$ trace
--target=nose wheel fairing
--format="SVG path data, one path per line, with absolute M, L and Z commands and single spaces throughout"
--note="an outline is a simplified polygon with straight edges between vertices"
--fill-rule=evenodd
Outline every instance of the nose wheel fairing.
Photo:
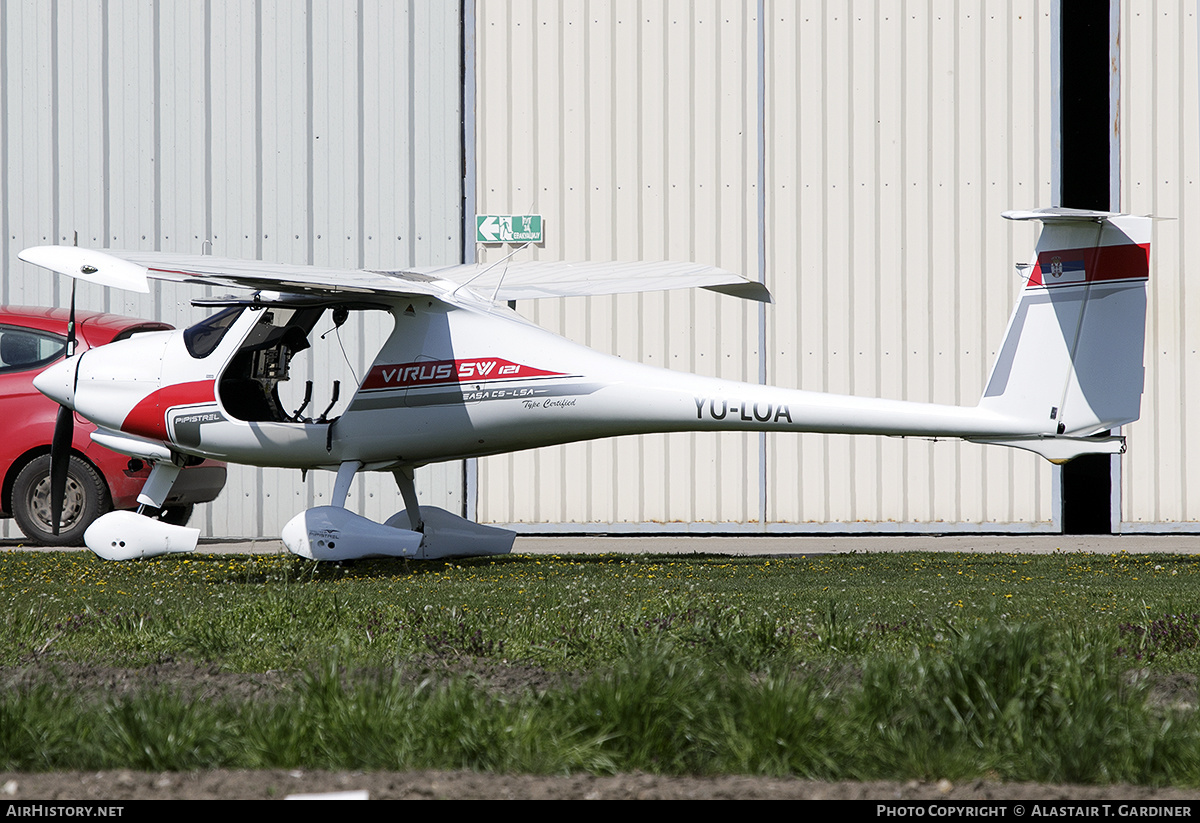
M 84 539 L 88 548 L 103 559 L 118 560 L 147 559 L 171 553 L 189 553 L 194 551 L 198 543 L 199 529 L 178 526 L 128 511 L 113 511 L 96 520 L 85 532 Z

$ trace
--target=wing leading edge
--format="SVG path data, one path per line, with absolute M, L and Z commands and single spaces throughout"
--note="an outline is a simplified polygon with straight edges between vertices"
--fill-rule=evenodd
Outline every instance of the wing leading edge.
M 551 297 L 607 295 L 699 287 L 746 299 L 771 302 L 769 291 L 763 285 L 722 269 L 693 263 L 659 262 L 566 263 L 539 261 L 508 263 L 491 267 L 481 264 L 385 271 L 340 269 L 156 252 L 105 250 L 101 251 L 65 246 L 42 246 L 25 249 L 17 256 L 25 261 L 62 274 L 98 284 L 142 292 L 148 291 L 147 278 L 227 287 L 327 294 L 427 295 L 445 299 L 469 284 L 473 291 L 500 301 Z

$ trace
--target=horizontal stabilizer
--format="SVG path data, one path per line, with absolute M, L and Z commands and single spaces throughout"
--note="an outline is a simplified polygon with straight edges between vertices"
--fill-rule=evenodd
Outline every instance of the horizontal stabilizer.
M 1123 454 L 1125 450 L 1125 437 L 1119 436 L 1077 437 L 1047 436 L 1041 437 L 1007 438 L 969 438 L 971 442 L 994 445 L 1000 445 L 1023 449 L 1038 454 L 1054 463 L 1064 463 L 1076 457 L 1086 454 Z
M 1016 221 L 1037 220 L 1047 224 L 1054 223 L 1085 222 L 1096 222 L 1115 217 L 1122 216 L 1117 213 L 1102 211 L 1056 207 L 1028 210 L 1014 210 L 1002 212 L 1002 216 L 1007 219 Z

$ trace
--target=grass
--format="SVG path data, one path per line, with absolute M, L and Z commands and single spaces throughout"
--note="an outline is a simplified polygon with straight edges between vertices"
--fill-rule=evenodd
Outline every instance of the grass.
M 84 695 L 42 684 L 0 694 L 0 767 L 8 769 L 275 767 L 402 769 L 443 768 L 541 772 L 751 773 L 837 779 L 992 776 L 1012 780 L 1200 785 L 1200 724 L 1194 711 L 1165 708 L 1146 698 L 1152 676 L 1200 672 L 1200 618 L 1194 595 L 1200 562 L 1190 556 L 963 554 L 839 555 L 789 559 L 690 557 L 510 557 L 448 562 L 367 561 L 340 568 L 283 556 L 201 556 L 112 565 L 82 553 L 11 553 L 0 555 L 4 629 L 0 634 L 0 665 L 18 667 L 44 659 L 136 668 L 175 658 L 202 661 L 233 672 L 293 671 L 293 686 L 280 700 L 196 700 L 164 688 L 119 696 Z M 489 692 L 470 676 L 414 684 L 388 674 L 412 658 L 452 658 L 461 666 L 528 664 L 573 674 L 572 685 L 516 694 Z M 375 678 L 346 679 L 346 670 L 376 671 Z
M 104 665 L 143 666 L 169 656 L 214 661 L 232 671 L 301 670 L 335 652 L 347 665 L 384 665 L 416 653 L 518 660 L 554 669 L 587 670 L 621 655 L 624 634 L 678 636 L 693 647 L 721 648 L 748 666 L 782 655 L 820 663 L 923 646 L 936 649 L 956 633 L 984 624 L 1025 622 L 1120 632 L 1122 652 L 1139 665 L 1200 673 L 1196 591 L 1200 561 L 1190 556 L 1057 554 L 1050 555 L 856 554 L 787 559 L 694 557 L 510 557 L 444 562 L 365 561 L 346 567 L 316 564 L 289 556 L 192 556 L 119 564 L 102 561 L 85 552 L 51 554 L 8 552 L 0 554 L 0 666 L 49 652 Z

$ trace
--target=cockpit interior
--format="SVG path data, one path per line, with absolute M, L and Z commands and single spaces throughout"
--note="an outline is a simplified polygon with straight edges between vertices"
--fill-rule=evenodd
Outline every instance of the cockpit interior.
M 245 421 L 308 424 L 324 424 L 337 420 L 392 328 L 391 314 L 380 306 L 318 303 L 301 299 L 293 303 L 254 304 L 245 300 L 229 306 L 185 331 L 184 342 L 191 356 L 199 358 L 210 356 L 244 311 L 254 311 L 258 319 L 218 378 L 217 397 L 228 416 Z M 221 303 L 211 300 L 197 303 L 212 305 Z

